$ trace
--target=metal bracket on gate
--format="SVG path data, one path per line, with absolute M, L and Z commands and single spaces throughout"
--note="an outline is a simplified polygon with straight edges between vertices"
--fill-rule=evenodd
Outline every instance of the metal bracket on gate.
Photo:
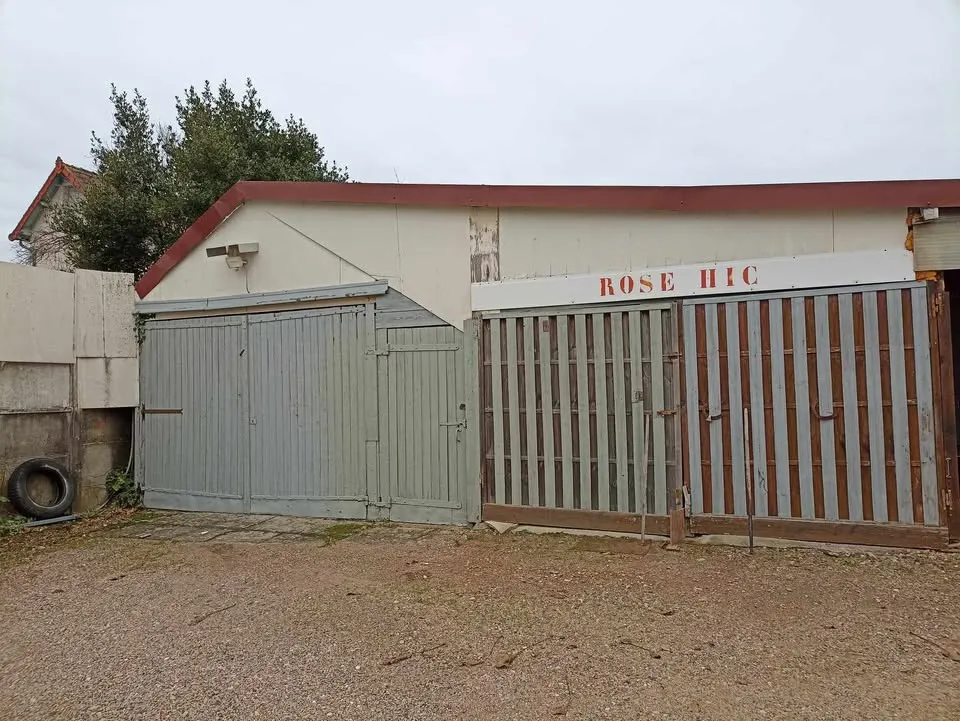
M 169 415 L 182 415 L 184 409 L 160 408 L 154 408 L 148 409 L 141 405 L 140 410 L 142 419 L 146 414 Z

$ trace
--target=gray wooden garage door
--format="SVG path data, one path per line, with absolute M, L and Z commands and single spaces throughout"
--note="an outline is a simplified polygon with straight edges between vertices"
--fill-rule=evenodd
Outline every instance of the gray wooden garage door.
M 157 508 L 453 523 L 468 521 L 466 506 L 466 389 L 464 333 L 449 326 L 377 329 L 373 304 L 316 310 L 218 318 L 147 322 L 142 353 L 139 476 L 144 487 L 146 506 Z

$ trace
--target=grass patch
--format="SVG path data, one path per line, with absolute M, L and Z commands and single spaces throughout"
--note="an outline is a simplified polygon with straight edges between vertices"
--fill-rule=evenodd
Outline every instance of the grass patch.
M 338 523 L 325 527 L 322 531 L 320 535 L 330 545 L 363 532 L 366 528 L 366 524 L 358 523 Z
M 21 516 L 10 516 L 4 515 L 0 517 L 0 536 L 11 536 L 18 535 L 23 529 L 28 519 Z

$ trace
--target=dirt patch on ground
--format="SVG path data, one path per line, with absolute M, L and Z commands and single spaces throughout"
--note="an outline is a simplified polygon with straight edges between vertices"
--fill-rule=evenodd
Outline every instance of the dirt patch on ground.
M 7 565 L 0 588 L 0 611 L 5 624 L 0 650 L 0 718 L 5 719 L 569 719 L 960 719 L 960 663 L 947 657 L 960 640 L 960 555 L 913 552 L 833 557 L 811 551 L 759 550 L 751 557 L 742 549 L 691 546 L 672 553 L 653 546 L 640 552 L 632 541 L 479 533 L 450 529 L 380 525 L 352 531 L 335 544 L 313 539 L 274 543 L 197 543 L 116 537 L 109 529 Z

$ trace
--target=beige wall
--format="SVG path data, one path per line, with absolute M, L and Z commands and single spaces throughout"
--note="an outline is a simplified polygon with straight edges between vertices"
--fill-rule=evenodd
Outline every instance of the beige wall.
M 161 281 L 145 300 L 181 300 L 310 288 L 381 279 L 456 327 L 470 316 L 471 247 L 500 256 L 483 260 L 502 280 L 743 259 L 904 247 L 906 209 L 792 213 L 585 212 L 504 208 L 500 209 L 442 208 L 349 204 L 254 203 L 242 207 Z M 260 250 L 244 271 L 229 270 L 222 258 L 207 258 L 204 248 L 242 242 L 259 242 Z M 474 237 L 482 227 L 483 242 Z
M 501 209 L 499 222 L 500 240 L 499 268 L 501 280 L 691 264 L 703 262 L 903 247 L 906 235 L 905 210 L 848 211 L 799 213 L 697 214 L 661 212 L 653 213 L 596 213 Z
M 230 216 L 209 238 L 175 267 L 145 299 L 151 301 L 181 300 L 322 287 L 377 279 L 385 281 L 446 321 L 458 326 L 470 315 L 469 250 L 467 243 L 468 209 L 439 209 L 343 204 L 306 205 L 279 203 L 249 203 Z M 205 248 L 243 242 L 258 242 L 261 248 L 242 271 L 230 271 L 222 257 L 206 258 Z
M 63 379 L 70 376 L 70 366 L 74 366 L 78 408 L 103 408 L 132 406 L 138 404 L 137 344 L 133 311 L 135 294 L 132 275 L 79 270 L 73 273 L 0 262 L 0 363 L 16 364 L 17 373 L 0 376 L 2 408 L 21 410 L 32 408 L 67 407 L 71 402 L 69 387 L 64 388 Z
M 72 363 L 74 359 L 74 274 L 0 262 L 0 361 L 16 361 L 32 363 Z

